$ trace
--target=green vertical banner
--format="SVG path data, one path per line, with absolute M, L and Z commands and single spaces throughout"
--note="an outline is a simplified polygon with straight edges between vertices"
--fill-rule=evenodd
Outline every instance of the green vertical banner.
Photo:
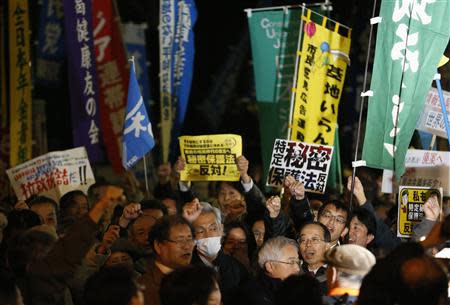
M 276 138 L 286 139 L 289 119 L 290 103 L 295 71 L 297 49 L 300 30 L 300 25 L 302 8 L 288 8 L 260 11 L 247 11 L 250 32 L 257 102 L 259 115 L 264 181 L 266 181 L 273 146 Z
M 439 62 L 448 43 L 450 32 L 450 1 L 417 1 L 383 0 L 380 11 L 381 22 L 378 26 L 375 57 L 371 85 L 373 96 L 369 98 L 369 103 L 362 159 L 366 161 L 367 166 L 386 169 L 394 169 L 398 178 L 404 173 L 404 159 L 417 122 Z

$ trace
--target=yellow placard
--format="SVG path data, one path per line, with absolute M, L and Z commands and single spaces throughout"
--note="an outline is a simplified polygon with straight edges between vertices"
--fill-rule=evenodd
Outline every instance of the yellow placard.
M 29 9 L 28 4 L 28 0 L 9 0 L 8 5 L 9 35 L 10 65 L 10 165 L 14 166 L 32 158 L 32 115 L 31 88 L 32 84 L 31 79 L 30 48 Z
M 397 237 L 410 237 L 413 232 L 413 226 L 418 223 L 422 220 L 424 216 L 423 205 L 432 193 L 440 194 L 440 198 L 439 202 L 441 205 L 442 192 L 442 188 L 438 189 L 434 189 L 427 187 L 400 186 L 399 191 L 397 228 Z
M 310 10 L 305 20 L 302 49 L 300 53 L 300 61 L 295 92 L 295 101 L 291 127 L 290 140 L 327 145 L 333 145 L 338 112 L 339 101 L 342 93 L 347 66 L 350 61 L 349 57 L 350 45 L 350 30 L 348 30 L 348 37 L 343 36 L 338 33 L 340 24 L 335 23 L 334 32 L 324 26 L 327 22 L 327 17 L 323 18 L 322 26 L 310 20 Z
M 187 136 L 179 137 L 181 155 L 186 161 L 186 167 L 181 173 L 180 181 L 239 181 L 240 175 L 236 163 L 236 158 L 242 155 L 242 141 L 241 136 L 232 134 L 221 134 L 219 135 Z

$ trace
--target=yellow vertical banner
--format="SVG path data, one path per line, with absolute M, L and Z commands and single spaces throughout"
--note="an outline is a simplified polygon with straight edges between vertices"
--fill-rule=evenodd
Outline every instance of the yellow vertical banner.
M 9 40 L 9 48 L 10 52 L 9 56 L 10 78 L 9 84 L 10 86 L 10 165 L 14 166 L 32 158 L 32 108 L 31 86 L 30 37 L 28 0 L 9 0 L 8 4 Z
M 5 49 L 6 51 L 5 40 L 6 28 L 4 23 L 6 19 L 4 15 L 4 10 L 3 6 L 0 6 L 0 106 L 1 104 L 0 113 L 1 122 L 0 126 L 2 129 L 6 127 L 8 122 L 7 117 L 7 97 L 6 93 L 7 89 L 6 80 L 6 54 Z
M 343 87 L 347 66 L 350 62 L 349 55 L 351 38 L 350 40 L 351 29 L 346 28 L 347 36 L 343 36 L 338 32 L 340 24 L 335 22 L 333 31 L 326 27 L 328 19 L 323 16 L 322 25 L 317 24 L 311 20 L 311 11 L 307 9 L 307 16 L 303 17 L 305 21 L 302 49 L 299 55 L 300 60 L 295 92 L 295 101 L 291 125 L 291 131 L 290 138 L 297 141 L 327 145 L 333 145 L 338 112 L 338 107 Z

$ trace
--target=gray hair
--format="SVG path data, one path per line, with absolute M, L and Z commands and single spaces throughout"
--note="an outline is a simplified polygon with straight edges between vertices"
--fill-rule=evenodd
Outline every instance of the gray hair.
M 202 208 L 201 214 L 200 215 L 208 213 L 214 213 L 215 215 L 217 224 L 222 224 L 222 216 L 221 211 L 217 208 L 212 206 L 210 203 L 206 202 L 200 202 L 200 204 Z
M 282 236 L 277 236 L 279 237 L 272 238 L 268 240 L 264 243 L 259 251 L 258 256 L 258 263 L 260 267 L 264 269 L 265 263 L 270 261 L 277 260 L 281 260 L 283 252 L 282 250 L 288 246 L 292 246 L 298 249 L 298 244 L 295 240 Z

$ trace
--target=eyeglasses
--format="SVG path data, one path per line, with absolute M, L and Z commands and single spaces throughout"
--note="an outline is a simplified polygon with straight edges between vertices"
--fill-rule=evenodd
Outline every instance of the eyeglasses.
M 318 218 L 322 217 L 326 219 L 327 221 L 334 220 L 338 223 L 340 224 L 344 224 L 346 223 L 346 219 L 345 218 L 341 216 L 333 215 L 333 214 L 329 212 L 325 212 L 318 216 L 320 217 Z
M 321 239 L 317 237 L 314 237 L 310 239 L 302 238 L 300 238 L 297 240 L 300 245 L 306 245 L 308 242 L 313 245 L 318 245 L 320 243 L 326 241 L 323 239 Z
M 195 244 L 195 240 L 191 238 L 192 239 L 187 239 L 173 240 L 167 239 L 166 241 L 173 243 L 174 243 L 179 247 L 189 246 L 193 246 Z
M 285 261 L 276 260 L 272 260 L 269 262 L 275 262 L 285 264 L 292 266 L 297 265 L 298 267 L 301 263 L 301 260 L 297 259 L 293 260 Z

